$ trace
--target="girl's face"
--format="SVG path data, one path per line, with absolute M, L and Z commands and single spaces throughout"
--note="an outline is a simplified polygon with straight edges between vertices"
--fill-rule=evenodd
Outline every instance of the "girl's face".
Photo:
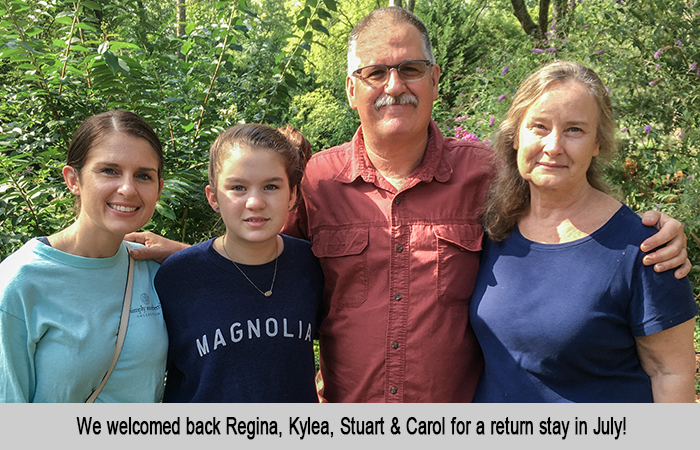
M 78 219 L 78 224 L 95 238 L 112 238 L 121 240 L 125 234 L 138 230 L 149 221 L 153 213 L 163 185 L 163 180 L 158 177 L 159 160 L 149 143 L 144 139 L 117 133 L 110 133 L 89 150 L 84 166 L 78 175 L 71 166 L 64 167 L 63 174 L 70 191 L 80 198 L 80 213 Z
M 276 243 L 276 237 L 284 224 L 288 213 L 295 203 L 297 190 L 291 191 L 282 157 L 272 150 L 264 148 L 250 148 L 235 144 L 227 150 L 218 178 L 217 187 L 206 186 L 206 195 L 212 208 L 220 211 L 227 230 L 227 240 L 245 246 Z

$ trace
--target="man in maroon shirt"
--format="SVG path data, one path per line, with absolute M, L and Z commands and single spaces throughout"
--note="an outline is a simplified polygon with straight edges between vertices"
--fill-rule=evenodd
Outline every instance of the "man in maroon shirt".
M 302 185 L 303 203 L 289 218 L 282 232 L 310 240 L 325 272 L 324 304 L 327 314 L 320 328 L 321 369 L 319 394 L 325 401 L 340 402 L 470 402 L 484 361 L 468 320 L 469 301 L 478 269 L 483 232 L 478 215 L 491 175 L 490 154 L 482 144 L 444 137 L 431 118 L 433 101 L 437 99 L 440 68 L 435 64 L 427 31 L 420 19 L 404 9 L 390 7 L 373 11 L 354 28 L 349 43 L 346 91 L 351 107 L 357 110 L 362 124 L 351 142 L 320 152 L 310 159 Z M 664 250 L 650 256 L 650 263 L 666 260 L 664 268 L 682 265 L 676 275 L 685 276 L 690 267 L 685 248 L 686 239 L 679 221 L 672 221 L 648 243 L 650 249 L 675 238 Z M 159 260 L 179 247 L 164 248 L 162 239 L 150 234 L 128 237 L 162 249 L 149 254 Z

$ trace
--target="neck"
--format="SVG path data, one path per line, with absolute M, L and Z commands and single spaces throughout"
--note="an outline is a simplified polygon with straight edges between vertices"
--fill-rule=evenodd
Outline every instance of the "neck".
M 238 242 L 230 238 L 227 232 L 227 234 L 216 239 L 214 243 L 214 248 L 223 256 L 237 263 L 249 265 L 261 265 L 272 261 L 277 258 L 283 249 L 283 239 L 278 235 L 268 241 L 260 243 L 246 244 Z
M 559 243 L 570 242 L 588 236 L 608 221 L 619 207 L 620 203 L 606 194 L 586 184 L 584 188 L 564 196 L 531 188 L 531 201 L 530 208 L 525 217 L 519 221 L 518 225 L 523 236 L 534 241 L 544 243 Z
M 62 230 L 48 238 L 52 247 L 65 253 L 90 258 L 106 258 L 114 256 L 118 251 L 124 236 L 110 234 L 100 233 L 94 230 L 86 230 L 79 219 L 67 228 Z
M 404 180 L 421 164 L 427 147 L 428 139 L 428 133 L 425 133 L 424 137 L 417 141 L 410 141 L 403 139 L 390 142 L 374 141 L 367 136 L 363 136 L 368 157 L 376 169 L 391 183 L 398 188 L 402 185 Z

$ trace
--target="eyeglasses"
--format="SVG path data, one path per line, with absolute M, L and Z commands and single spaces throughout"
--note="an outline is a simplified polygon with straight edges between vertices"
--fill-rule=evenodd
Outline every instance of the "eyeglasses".
M 354 71 L 353 75 L 371 85 L 375 85 L 385 83 L 388 77 L 391 69 L 396 69 L 400 79 L 406 82 L 417 81 L 423 79 L 432 63 L 427 60 L 410 60 L 394 65 L 386 65 L 380 64 L 363 67 Z

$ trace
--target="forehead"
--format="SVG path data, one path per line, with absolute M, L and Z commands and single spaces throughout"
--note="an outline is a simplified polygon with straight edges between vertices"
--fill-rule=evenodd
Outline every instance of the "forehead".
M 356 54 L 361 66 L 373 64 L 395 64 L 406 60 L 417 59 L 426 59 L 423 47 L 422 36 L 417 28 L 409 23 L 375 23 L 361 33 L 357 40 L 356 49 Z
M 159 158 L 157 152 L 146 139 L 122 133 L 109 133 L 94 142 L 89 148 L 87 155 L 87 160 L 93 160 L 107 157 L 129 159 L 137 158 L 142 159 L 152 159 L 158 162 Z
M 535 114 L 554 114 L 558 116 L 562 114 L 584 116 L 592 114 L 597 116 L 598 112 L 598 105 L 595 98 L 584 84 L 577 81 L 555 81 L 548 86 L 539 96 L 535 98 L 528 108 L 526 114 L 529 116 Z

